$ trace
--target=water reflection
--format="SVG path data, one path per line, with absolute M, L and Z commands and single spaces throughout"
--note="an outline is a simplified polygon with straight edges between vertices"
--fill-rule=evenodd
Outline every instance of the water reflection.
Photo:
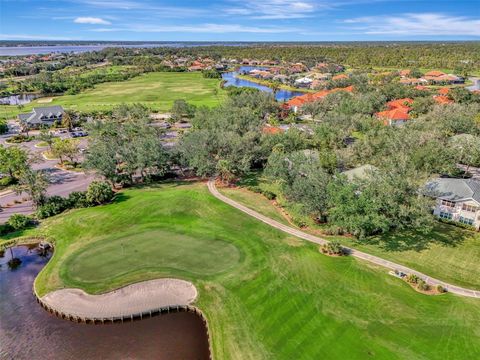
M 264 67 L 248 66 L 241 66 L 236 70 L 231 72 L 227 72 L 222 74 L 222 78 L 225 82 L 224 86 L 249 87 L 255 88 L 263 91 L 272 93 L 273 91 L 270 87 L 253 82 L 248 80 L 242 79 L 237 78 L 236 76 L 241 73 L 248 72 L 254 69 L 264 70 Z M 288 90 L 280 89 L 275 93 L 275 99 L 278 101 L 284 101 L 288 100 L 293 97 L 303 95 L 303 92 L 292 91 Z
M 206 330 L 201 319 L 192 313 L 174 313 L 131 323 L 99 326 L 78 324 L 59 319 L 48 313 L 37 304 L 32 293 L 32 284 L 36 275 L 48 261 L 51 255 L 40 256 L 35 249 L 24 246 L 13 247 L 14 256 L 20 258 L 23 263 L 15 270 L 10 270 L 6 264 L 11 258 L 9 250 L 5 252 L 4 257 L 0 259 L 0 359 L 7 359 L 159 359 L 208 359 L 208 346 Z
M 5 97 L 0 98 L 0 104 L 3 105 L 24 105 L 29 103 L 40 96 L 33 94 L 21 94 L 19 95 L 13 95 Z

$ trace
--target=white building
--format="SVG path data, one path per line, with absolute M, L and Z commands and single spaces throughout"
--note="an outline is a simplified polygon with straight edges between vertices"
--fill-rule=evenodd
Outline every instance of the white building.
M 434 215 L 444 219 L 450 220 L 473 226 L 478 230 L 480 227 L 480 181 L 471 179 L 438 178 L 430 182 L 426 185 L 426 194 L 436 198 L 436 204 L 434 210 Z

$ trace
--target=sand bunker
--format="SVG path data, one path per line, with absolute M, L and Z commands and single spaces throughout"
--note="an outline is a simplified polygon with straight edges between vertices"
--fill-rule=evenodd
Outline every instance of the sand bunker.
M 134 284 L 100 295 L 90 295 L 79 289 L 65 289 L 54 291 L 42 297 L 42 301 L 47 305 L 56 310 L 63 313 L 84 318 L 108 318 L 126 316 L 170 306 L 184 305 L 188 305 L 195 301 L 197 295 L 197 291 L 194 285 L 187 281 L 176 279 L 170 279 L 166 278 L 141 282 Z

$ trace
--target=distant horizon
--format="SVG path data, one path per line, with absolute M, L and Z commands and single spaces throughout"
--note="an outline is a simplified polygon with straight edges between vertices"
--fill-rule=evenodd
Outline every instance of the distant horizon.
M 460 39 L 430 40 L 426 39 L 414 40 L 317 40 L 319 41 L 311 40 L 307 41 L 301 40 L 293 41 L 261 40 L 263 41 L 243 40 L 118 40 L 114 39 L 110 40 L 98 40 L 94 39 L 88 40 L 80 40 L 32 39 L 0 39 L 0 44 L 7 43 L 30 44 L 34 43 L 53 44 L 100 44 L 127 44 L 131 43 L 140 44 L 151 44 L 174 43 L 205 43 L 209 44 L 224 43 L 228 43 L 237 44 L 241 43 L 250 44 L 298 44 L 347 43 L 437 43 L 476 42 L 480 43 L 480 39 L 466 39 L 468 40 Z
M 412 41 L 420 38 L 424 41 L 457 41 L 480 40 L 480 8 L 477 1 L 466 0 L 360 0 L 213 0 L 208 2 L 197 0 L 62 0 L 48 1 L 21 0 L 2 0 L 0 16 L 0 40 L 82 41 L 94 38 L 98 41 L 153 41 L 250 42 L 395 41 Z

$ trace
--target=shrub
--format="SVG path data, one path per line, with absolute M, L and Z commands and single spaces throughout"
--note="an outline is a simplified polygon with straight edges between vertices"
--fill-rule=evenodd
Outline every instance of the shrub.
M 5 187 L 11 185 L 15 183 L 15 179 L 11 177 L 7 176 L 0 178 L 0 187 Z
M 88 202 L 93 205 L 100 205 L 110 201 L 114 197 L 114 193 L 111 187 L 108 183 L 104 182 L 97 181 L 93 181 L 89 186 L 86 193 L 86 198 Z
M 87 207 L 90 205 L 87 199 L 86 192 L 71 192 L 67 200 L 70 208 L 82 208 Z
M 328 226 L 324 231 L 325 234 L 328 235 L 342 235 L 344 234 L 344 230 L 340 227 L 335 225 L 330 225 L 332 226 Z
M 15 135 L 6 140 L 7 143 L 19 143 L 28 142 L 34 140 L 34 137 L 32 136 L 27 136 L 22 134 L 18 134 L 16 135 Z
M 32 224 L 32 219 L 28 216 L 27 216 L 20 214 L 13 214 L 9 219 L 7 223 L 13 230 L 21 230 L 26 228 Z
M 69 204 L 68 200 L 62 197 L 58 196 L 53 196 L 48 198 L 46 202 L 38 208 L 36 214 L 39 219 L 44 219 L 61 213 L 69 208 Z
M 8 131 L 8 126 L 6 121 L 4 120 L 0 120 L 0 135 L 3 134 L 7 133 Z
M 276 194 L 272 192 L 267 190 L 263 190 L 262 193 L 266 198 L 270 200 L 274 200 L 276 198 Z
M 262 193 L 262 191 L 260 187 L 258 186 L 247 186 L 247 189 L 250 191 L 257 193 Z
M 14 231 L 12 227 L 7 223 L 0 225 L 0 235 L 5 235 L 13 231 Z
M 439 293 L 445 293 L 447 291 L 443 286 L 439 284 L 439 285 L 436 286 L 436 291 Z
M 331 255 L 344 255 L 344 249 L 340 243 L 338 241 L 334 240 L 322 246 L 322 251 L 323 253 L 327 253 Z
M 431 288 L 430 287 L 425 281 L 420 279 L 417 284 L 417 288 L 418 290 L 427 291 Z
M 408 274 L 406 278 L 406 280 L 407 282 L 412 284 L 416 284 L 421 280 L 417 275 L 413 274 Z

